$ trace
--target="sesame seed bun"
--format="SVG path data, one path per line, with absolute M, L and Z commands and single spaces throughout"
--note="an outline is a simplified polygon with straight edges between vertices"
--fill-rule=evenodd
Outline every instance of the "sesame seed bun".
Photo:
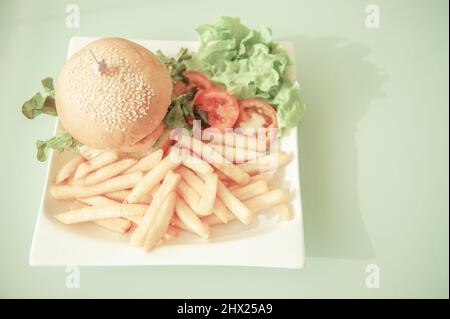
M 155 142 L 164 129 L 162 122 L 171 101 L 172 89 L 172 83 L 170 75 L 166 67 L 155 55 L 145 48 L 133 42 L 118 38 L 104 38 L 88 44 L 68 60 L 60 72 L 56 87 L 56 108 L 62 125 L 75 139 L 84 144 L 95 148 L 124 150 L 131 151 L 149 147 Z

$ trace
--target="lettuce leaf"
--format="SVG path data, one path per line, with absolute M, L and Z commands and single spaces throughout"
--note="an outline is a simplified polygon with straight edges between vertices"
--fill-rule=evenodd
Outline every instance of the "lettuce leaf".
M 41 114 L 45 114 L 55 116 L 57 116 L 55 101 L 55 92 L 52 78 L 47 77 L 41 81 L 44 91 L 44 95 L 40 92 L 36 93 L 32 98 L 25 102 L 22 106 L 22 111 L 23 115 L 29 119 L 33 119 Z
M 46 160 L 48 155 L 48 149 L 54 149 L 60 152 L 67 150 L 75 149 L 80 145 L 68 132 L 64 130 L 60 130 L 55 136 L 45 141 L 39 139 L 36 143 L 37 151 L 37 159 L 42 162 Z
M 191 59 L 185 62 L 188 69 L 200 71 L 208 75 L 217 85 L 226 87 L 229 92 L 235 95 L 238 99 L 256 97 L 266 101 L 277 109 L 278 117 L 278 124 L 281 132 L 285 132 L 287 128 L 295 127 L 303 116 L 304 106 L 299 96 L 300 87 L 297 82 L 293 83 L 289 80 L 286 74 L 286 67 L 291 63 L 286 53 L 272 38 L 271 30 L 263 26 L 259 31 L 249 29 L 241 23 L 239 18 L 231 17 L 221 17 L 215 25 L 206 24 L 200 26 L 196 29 L 200 38 L 200 45 L 198 51 L 194 53 Z
M 187 92 L 173 99 L 163 120 L 166 129 L 181 128 L 186 128 L 190 129 L 190 125 L 188 125 L 186 119 L 190 117 L 194 117 L 193 104 L 193 99 L 197 89 L 192 89 Z
M 164 125 L 166 129 L 183 128 L 187 126 L 187 123 L 184 116 L 180 103 L 176 102 L 168 112 L 165 117 L 164 120 Z
M 179 80 L 183 80 L 187 84 L 187 79 L 183 76 L 183 72 L 187 69 L 185 62 L 191 58 L 191 56 L 186 48 L 181 48 L 178 53 L 174 58 L 169 58 L 160 50 L 157 51 L 157 55 L 160 60 L 165 64 L 168 69 L 172 79 L 173 84 L 174 83 Z
M 303 116 L 305 110 L 305 106 L 301 101 L 298 95 L 299 88 L 299 84 L 297 82 L 293 83 L 285 82 L 281 87 L 276 96 L 272 100 L 272 104 L 276 106 L 277 110 L 277 117 L 278 123 L 282 123 L 282 125 L 279 125 L 281 130 L 280 134 L 283 134 L 286 130 L 286 128 L 291 128 L 297 126 L 298 122 Z

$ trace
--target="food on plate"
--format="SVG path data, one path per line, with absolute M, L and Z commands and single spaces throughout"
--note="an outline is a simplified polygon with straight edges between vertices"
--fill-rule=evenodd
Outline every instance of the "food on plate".
M 118 38 L 105 38 L 90 43 L 70 58 L 63 67 L 58 77 L 55 92 L 55 100 L 57 113 L 62 126 L 79 142 L 95 148 L 106 149 L 119 149 L 147 148 L 152 146 L 162 132 L 161 122 L 165 115 L 171 99 L 172 85 L 170 76 L 164 64 L 150 51 L 134 42 Z
M 91 196 L 100 195 L 107 193 L 128 189 L 133 187 L 142 180 L 143 176 L 142 172 L 133 172 L 126 174 L 117 176 L 107 180 L 101 183 L 93 185 L 79 185 L 71 184 L 59 185 L 55 185 L 50 188 L 50 192 L 54 198 L 59 199 L 65 199 L 87 197 Z
M 277 128 L 277 114 L 274 108 L 269 104 L 259 99 L 253 98 L 243 99 L 239 101 L 239 117 L 236 124 L 237 127 L 246 128 L 256 128 L 260 127 L 267 128 Z
M 183 224 L 185 229 L 194 233 L 205 239 L 209 238 L 210 234 L 209 226 L 207 224 L 203 223 L 199 216 L 189 207 L 183 199 L 178 197 L 176 201 L 176 205 L 175 209 L 176 215 L 182 223 L 177 223 L 179 224 Z
M 170 225 L 171 220 L 173 216 L 175 205 L 176 195 L 172 190 L 167 196 L 157 210 L 153 210 L 154 215 L 150 217 L 153 217 L 146 232 L 144 247 L 147 252 L 151 250 L 161 239 L 164 235 Z
M 112 204 L 114 205 L 96 206 L 92 206 L 62 213 L 55 216 L 57 220 L 65 224 L 70 224 L 83 222 L 103 219 L 120 217 L 135 216 L 135 215 L 142 216 L 145 212 L 147 208 L 147 205 L 129 204 Z
M 273 207 L 272 208 L 281 218 L 282 219 L 286 221 L 290 220 L 292 217 L 292 216 L 291 212 L 288 206 L 284 204 L 280 204 Z
M 239 116 L 239 105 L 236 97 L 232 95 L 222 88 L 211 88 L 207 89 L 200 89 L 196 94 L 193 103 L 198 106 L 200 110 L 206 113 L 208 124 L 213 127 L 223 130 L 234 126 Z
M 269 191 L 268 183 L 263 180 L 259 180 L 248 184 L 244 186 L 232 189 L 231 192 L 234 196 L 240 200 L 246 200 L 265 193 Z
M 142 158 L 136 164 L 125 171 L 127 173 L 137 171 L 148 171 L 155 167 L 161 160 L 163 155 L 163 149 L 159 149 Z
M 239 184 L 243 184 L 247 183 L 249 179 L 249 175 L 247 173 L 231 162 L 222 157 L 222 155 L 217 152 L 211 147 L 207 144 L 199 140 L 185 135 L 181 135 L 177 140 L 178 144 L 181 146 L 191 150 L 191 151 L 209 162 L 227 177 L 232 180 Z
M 74 175 L 74 180 L 80 180 L 86 177 L 90 173 L 96 170 L 114 162 L 118 160 L 119 156 L 118 152 L 111 150 L 107 150 L 102 152 L 88 161 L 80 164 L 77 169 Z
M 149 171 L 133 188 L 130 194 L 125 201 L 129 203 L 135 203 L 142 199 L 145 195 L 153 189 L 170 171 L 175 169 L 179 164 L 178 162 L 172 160 L 170 156 L 168 156 L 154 167 L 155 168 Z
M 199 201 L 197 202 L 196 209 L 199 215 L 204 216 L 209 215 L 213 213 L 213 208 L 216 196 L 218 180 L 218 175 L 213 173 L 208 175 L 205 179 L 204 186 L 204 190 L 201 194 Z
M 85 178 L 83 182 L 84 185 L 92 185 L 97 184 L 117 175 L 123 172 L 135 164 L 136 164 L 137 160 L 132 158 L 126 158 L 121 160 L 120 160 L 98 169 L 87 176 Z
M 46 161 L 49 150 L 73 153 L 53 177 L 54 184 L 47 189 L 53 198 L 67 203 L 67 209 L 55 215 L 55 219 L 64 224 L 91 223 L 118 234 L 130 235 L 130 243 L 148 252 L 186 231 L 205 240 L 214 237 L 214 226 L 238 221 L 247 226 L 254 222 L 255 214 L 268 209 L 274 210 L 282 221 L 293 218 L 289 205 L 289 189 L 271 187 L 271 183 L 277 171 L 291 159 L 283 150 L 274 149 L 275 142 L 297 124 L 305 109 L 298 95 L 299 87 L 288 75 L 289 57 L 279 44 L 273 41 L 270 29 L 252 30 L 246 27 L 237 18 L 223 17 L 216 24 L 199 26 L 200 44 L 196 52 L 181 47 L 177 55 L 171 57 L 158 50 L 155 54 L 137 43 L 122 38 L 104 38 L 91 42 L 69 58 L 61 69 L 55 87 L 51 78 L 42 79 L 43 92 L 39 92 L 23 104 L 22 112 L 29 120 L 44 114 L 58 117 L 60 128 L 54 137 L 36 142 L 38 160 Z
M 58 174 L 55 179 L 55 183 L 58 184 L 73 176 L 79 165 L 85 161 L 85 160 L 84 156 L 78 155 L 68 162 L 62 167 L 58 173 Z
M 142 246 L 144 242 L 149 229 L 152 227 L 152 223 L 157 219 L 159 211 L 164 202 L 168 199 L 169 195 L 173 193 L 180 179 L 179 175 L 175 174 L 171 171 L 169 171 L 164 179 L 163 183 L 159 187 L 151 202 L 146 211 L 141 222 L 133 234 L 131 238 L 131 243 L 136 246 Z
M 218 196 L 230 211 L 244 224 L 249 225 L 253 221 L 253 217 L 254 213 L 234 195 L 230 192 L 226 186 L 219 180 L 217 184 L 217 192 Z

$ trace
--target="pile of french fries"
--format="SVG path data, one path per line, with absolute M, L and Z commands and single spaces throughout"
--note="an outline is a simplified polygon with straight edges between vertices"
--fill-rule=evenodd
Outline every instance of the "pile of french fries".
M 60 200 L 72 200 L 69 211 L 58 214 L 54 217 L 63 224 L 70 224 L 90 222 L 114 232 L 131 234 L 131 244 L 149 251 L 183 231 L 191 232 L 205 239 L 210 238 L 210 227 L 229 223 L 236 220 L 248 226 L 253 220 L 255 214 L 270 208 L 278 213 L 284 221 L 292 218 L 291 213 L 286 203 L 289 199 L 289 189 L 271 189 L 269 185 L 277 169 L 289 162 L 289 156 L 283 152 L 268 153 L 266 149 L 248 137 L 236 134 L 232 138 L 222 139 L 220 143 L 207 143 L 186 135 L 181 135 L 175 145 L 165 151 L 158 149 L 140 158 L 136 158 L 113 150 L 100 150 L 82 146 L 78 155 L 63 166 L 58 173 L 50 190 L 53 197 Z

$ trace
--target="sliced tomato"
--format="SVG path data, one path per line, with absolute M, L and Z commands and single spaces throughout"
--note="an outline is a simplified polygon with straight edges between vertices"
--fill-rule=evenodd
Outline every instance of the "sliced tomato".
M 199 106 L 202 111 L 207 112 L 208 116 L 208 124 L 213 127 L 223 130 L 226 128 L 232 128 L 239 117 L 239 105 L 235 97 L 222 88 L 211 88 L 198 91 L 194 99 L 194 104 Z
M 173 95 L 176 97 L 186 93 L 189 90 L 195 87 L 202 89 L 207 89 L 212 87 L 213 85 L 206 75 L 196 71 L 186 71 L 182 74 L 188 79 L 189 83 L 187 84 L 180 80 L 176 81 L 173 87 Z
M 188 90 L 188 86 L 181 80 L 177 80 L 173 87 L 173 94 L 176 98 L 177 97 L 187 92 Z
M 248 99 L 243 99 L 239 101 L 239 117 L 236 123 L 236 127 L 247 128 L 277 128 L 277 114 L 275 109 L 269 104 L 261 100 L 254 98 L 250 98 Z
M 197 87 L 200 89 L 207 89 L 212 87 L 213 85 L 211 81 L 209 80 L 207 76 L 199 72 L 195 71 L 186 71 L 182 74 L 189 80 L 189 84 L 188 89 L 195 87 Z

